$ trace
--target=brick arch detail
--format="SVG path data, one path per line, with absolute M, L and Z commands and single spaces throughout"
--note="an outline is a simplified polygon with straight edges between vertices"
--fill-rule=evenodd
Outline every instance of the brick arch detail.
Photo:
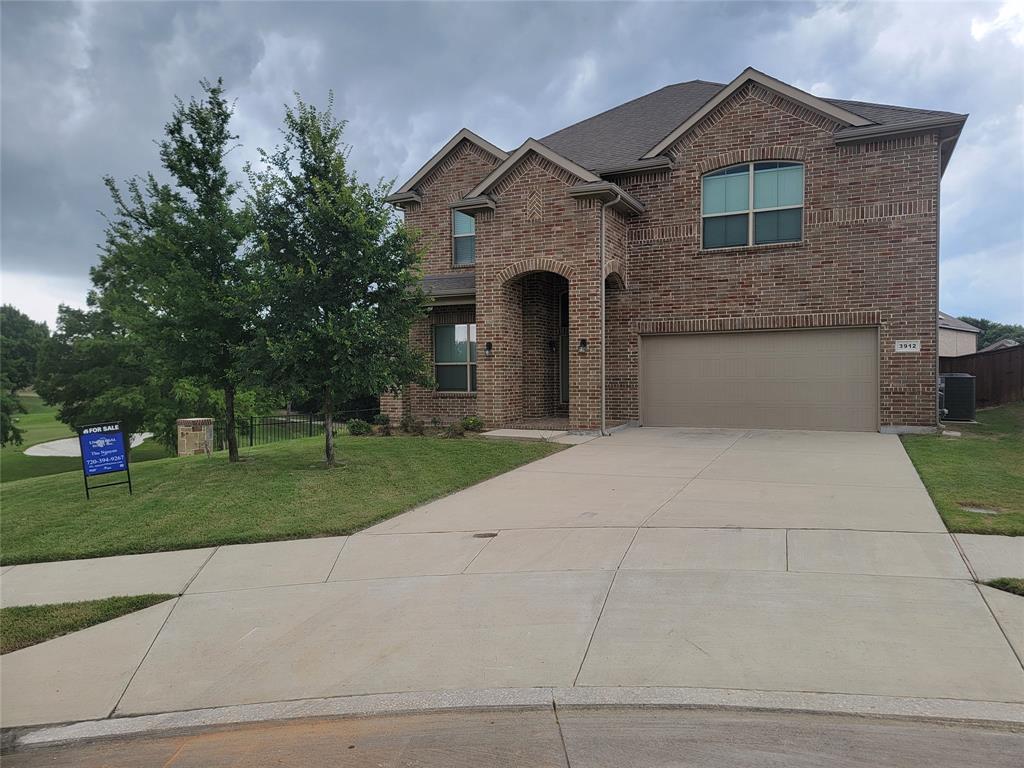
M 562 276 L 571 281 L 574 275 L 572 268 L 562 262 L 546 257 L 531 257 L 513 263 L 499 272 L 496 279 L 498 284 L 502 285 L 524 274 L 531 272 L 551 272 Z
M 606 281 L 610 276 L 615 276 L 620 284 L 619 287 L 623 288 L 627 287 L 625 265 L 621 260 L 617 259 L 606 260 L 603 277 Z
M 732 150 L 701 161 L 696 167 L 700 175 L 731 166 L 744 163 L 775 160 L 804 162 L 805 158 L 805 149 L 801 146 L 778 145 L 780 146 L 771 146 L 751 147 Z

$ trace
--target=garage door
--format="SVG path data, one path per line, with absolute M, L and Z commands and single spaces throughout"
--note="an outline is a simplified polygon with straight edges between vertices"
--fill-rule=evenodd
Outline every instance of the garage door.
M 641 348 L 641 415 L 644 426 L 685 426 L 876 431 L 878 387 L 877 333 L 873 328 L 834 329 L 687 335 L 644 336 Z

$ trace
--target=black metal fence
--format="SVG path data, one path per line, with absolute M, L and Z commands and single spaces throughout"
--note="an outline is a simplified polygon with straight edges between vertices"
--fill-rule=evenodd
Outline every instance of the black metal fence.
M 243 417 L 236 420 L 236 437 L 239 448 L 258 446 L 291 439 L 320 436 L 324 435 L 324 420 L 322 414 L 281 414 L 279 415 Z M 336 428 L 346 421 L 355 418 L 371 421 L 379 412 L 379 408 L 364 408 L 338 412 L 332 417 Z M 217 420 L 214 425 L 214 451 L 227 450 L 227 432 L 223 421 Z

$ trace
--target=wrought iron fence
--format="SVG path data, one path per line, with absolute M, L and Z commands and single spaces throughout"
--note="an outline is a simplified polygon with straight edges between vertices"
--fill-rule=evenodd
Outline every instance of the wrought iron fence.
M 282 414 L 276 415 L 240 418 L 236 420 L 235 430 L 238 447 L 251 447 L 299 438 L 320 436 L 324 435 L 324 420 L 322 414 Z M 340 411 L 332 416 L 337 429 L 343 422 L 356 418 L 371 421 L 379 412 L 379 408 L 365 408 Z M 227 432 L 223 421 L 219 420 L 214 423 L 214 451 L 227 450 Z

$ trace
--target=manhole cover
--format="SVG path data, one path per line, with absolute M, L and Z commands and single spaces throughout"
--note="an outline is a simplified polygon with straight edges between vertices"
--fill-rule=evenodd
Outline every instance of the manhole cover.
M 473 535 L 474 538 L 492 538 L 498 536 L 497 532 L 485 532 L 483 533 L 478 533 Z

